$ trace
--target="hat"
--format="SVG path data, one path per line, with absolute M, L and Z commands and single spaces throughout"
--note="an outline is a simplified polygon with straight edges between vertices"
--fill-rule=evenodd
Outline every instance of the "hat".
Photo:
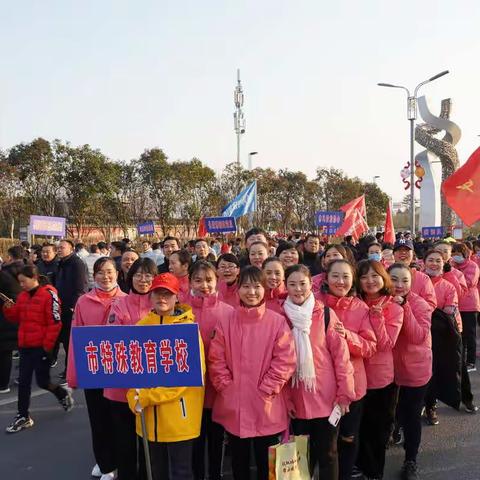
M 173 274 L 169 273 L 164 273 L 154 277 L 152 284 L 149 291 L 151 292 L 154 290 L 162 288 L 167 290 L 176 295 L 179 293 L 180 287 L 178 279 Z
M 407 239 L 399 239 L 395 242 L 393 250 L 395 250 L 394 251 L 400 248 L 404 247 L 410 250 L 414 250 L 413 243 L 411 240 Z

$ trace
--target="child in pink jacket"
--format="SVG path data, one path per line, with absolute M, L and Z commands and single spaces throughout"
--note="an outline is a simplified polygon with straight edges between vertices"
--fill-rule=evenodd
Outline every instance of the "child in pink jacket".
M 228 434 L 232 457 L 233 476 L 235 480 L 248 480 L 250 476 L 250 450 L 253 444 L 257 469 L 257 480 L 268 480 L 268 447 L 278 443 L 279 435 L 287 429 L 289 424 L 286 400 L 283 389 L 295 370 L 296 362 L 295 348 L 292 334 L 284 317 L 266 308 L 264 299 L 265 289 L 265 276 L 261 270 L 253 266 L 247 266 L 241 271 L 238 284 L 240 304 L 235 310 L 234 315 L 220 319 L 212 336 L 209 352 L 209 372 L 211 381 L 217 392 L 213 408 L 212 420 L 223 425 Z
M 340 321 L 336 323 L 335 328 L 340 335 L 345 338 L 350 351 L 350 357 L 354 370 L 355 392 L 355 399 L 350 406 L 349 411 L 340 422 L 338 447 L 339 451 L 339 480 L 349 480 L 356 460 L 358 448 L 358 437 L 363 407 L 363 399 L 367 390 L 367 381 L 364 360 L 374 355 L 376 351 L 376 338 L 370 320 L 369 309 L 361 299 L 355 296 L 355 269 L 346 259 L 330 262 L 327 268 L 326 284 L 321 294 L 320 299 L 335 312 Z
M 431 317 L 433 307 L 422 298 L 411 291 L 412 281 L 411 269 L 402 263 L 395 263 L 388 269 L 394 288 L 394 301 L 402 307 L 404 311 L 403 326 L 394 349 L 395 383 L 400 387 L 397 409 L 397 419 L 404 433 L 405 460 L 402 469 L 402 479 L 408 480 L 417 478 L 417 459 L 418 451 L 421 441 L 421 417 L 428 385 L 432 372 Z
M 393 351 L 403 324 L 403 309 L 394 301 L 392 296 L 393 290 L 390 278 L 382 263 L 374 260 L 366 260 L 359 263 L 357 270 L 357 291 L 370 310 L 370 320 L 377 339 L 376 353 L 369 358 L 364 359 L 367 381 L 367 393 L 364 400 L 364 407 L 360 429 L 360 438 L 359 451 L 356 464 L 359 470 L 368 478 L 383 478 L 385 462 L 385 454 L 393 423 L 394 423 L 397 388 L 394 382 L 394 370 Z
M 285 314 L 292 327 L 297 354 L 297 367 L 290 386 L 291 412 L 293 429 L 296 435 L 309 434 L 310 470 L 312 476 L 317 464 L 319 469 L 319 478 L 327 480 L 338 480 L 337 438 L 338 428 L 327 421 L 337 404 L 343 413 L 347 412 L 351 401 L 355 399 L 353 368 L 350 361 L 347 342 L 335 330 L 335 325 L 338 319 L 333 310 L 327 308 L 319 301 L 315 299 L 312 290 L 311 275 L 309 269 L 304 265 L 293 265 L 286 270 L 286 280 L 288 296 L 283 305 Z
M 234 311 L 233 307 L 219 300 L 217 290 L 217 277 L 215 268 L 210 262 L 199 260 L 193 264 L 189 272 L 190 286 L 190 294 L 184 298 L 184 302 L 192 307 L 196 322 L 199 326 L 201 336 L 204 344 L 205 354 L 207 359 L 213 331 L 220 320 L 228 321 L 233 315 Z M 205 380 L 205 394 L 201 432 L 199 437 L 194 441 L 193 450 L 193 469 L 196 480 L 205 478 L 205 446 L 208 441 L 208 478 L 212 480 L 221 480 L 221 467 L 224 430 L 222 426 L 212 420 L 212 409 L 216 394 L 210 379 L 207 364 L 207 374 Z

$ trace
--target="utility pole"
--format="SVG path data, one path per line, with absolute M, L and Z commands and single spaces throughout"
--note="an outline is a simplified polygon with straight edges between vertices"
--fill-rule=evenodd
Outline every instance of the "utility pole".
M 240 71 L 241 70 L 237 69 L 237 84 L 234 91 L 234 99 L 235 109 L 234 116 L 234 130 L 236 134 L 237 138 L 237 166 L 240 167 L 240 141 L 241 135 L 245 133 L 245 125 L 246 125 L 243 111 L 242 109 L 244 101 L 244 96 L 243 89 L 241 84 L 240 75 Z

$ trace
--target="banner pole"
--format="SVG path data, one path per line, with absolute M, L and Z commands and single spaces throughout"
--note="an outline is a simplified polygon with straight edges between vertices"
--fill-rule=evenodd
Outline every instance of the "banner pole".
M 147 434 L 145 416 L 143 408 L 140 413 L 141 418 L 142 436 L 145 457 L 147 480 L 153 480 L 150 457 L 149 447 Z

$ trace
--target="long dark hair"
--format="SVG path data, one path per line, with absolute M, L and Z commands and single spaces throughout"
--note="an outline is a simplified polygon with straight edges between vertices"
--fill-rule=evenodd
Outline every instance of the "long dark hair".
M 40 274 L 38 267 L 35 265 L 28 264 L 28 265 L 23 266 L 17 274 L 17 279 L 19 275 L 23 275 L 23 276 L 31 279 L 36 278 L 37 278 L 40 285 L 43 286 L 49 284 L 49 279 L 45 276 Z
M 127 287 L 129 292 L 131 291 L 135 293 L 139 293 L 133 288 L 133 277 L 139 270 L 147 274 L 151 274 L 153 276 L 157 276 L 157 267 L 154 261 L 150 258 L 139 258 L 133 263 L 128 272 L 126 280 Z

